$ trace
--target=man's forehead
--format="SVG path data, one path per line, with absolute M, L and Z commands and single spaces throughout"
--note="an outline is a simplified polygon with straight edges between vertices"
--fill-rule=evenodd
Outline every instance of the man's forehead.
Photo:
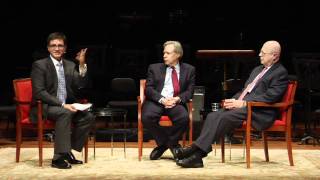
M 166 45 L 164 49 L 164 51 L 166 51 L 173 52 L 174 50 L 174 46 L 171 44 L 167 45 Z
M 61 39 L 54 39 L 49 42 L 50 43 L 63 43 L 65 42 Z

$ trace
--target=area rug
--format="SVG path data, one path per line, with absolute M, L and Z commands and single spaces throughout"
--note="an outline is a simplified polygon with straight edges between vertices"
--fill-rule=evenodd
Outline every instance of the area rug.
M 255 149 L 251 150 L 252 168 L 247 170 L 245 160 L 242 155 L 242 149 L 232 149 L 231 161 L 229 158 L 229 151 L 226 155 L 226 163 L 221 163 L 221 158 L 219 152 L 215 155 L 211 153 L 204 160 L 204 168 L 190 169 L 181 168 L 174 163 L 170 151 L 166 151 L 161 160 L 149 161 L 148 156 L 152 149 L 148 148 L 144 148 L 144 155 L 142 161 L 138 161 L 138 148 L 126 148 L 126 157 L 122 148 L 117 148 L 113 149 L 113 156 L 110 148 L 100 148 L 96 149 L 96 158 L 93 157 L 93 149 L 89 148 L 89 160 L 88 164 L 72 166 L 72 169 L 64 170 L 55 169 L 50 167 L 53 148 L 44 148 L 44 163 L 43 167 L 38 167 L 38 150 L 35 148 L 23 148 L 21 151 L 21 159 L 19 163 L 15 162 L 15 148 L 2 148 L 0 151 L 0 179 L 95 179 L 194 179 L 289 179 L 320 179 L 320 150 L 294 150 L 293 154 L 295 166 L 289 166 L 287 154 L 287 150 L 271 149 L 269 151 L 270 162 L 265 162 L 264 157 L 264 153 L 262 149 Z M 83 158 L 82 153 L 74 153 L 79 159 Z

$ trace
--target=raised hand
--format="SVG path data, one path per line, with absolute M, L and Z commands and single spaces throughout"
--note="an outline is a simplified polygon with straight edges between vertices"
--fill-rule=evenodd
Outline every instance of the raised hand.
M 85 64 L 86 58 L 86 54 L 87 48 L 83 48 L 85 49 L 81 49 L 77 54 L 76 58 L 75 59 L 79 61 L 80 66 L 83 66 Z

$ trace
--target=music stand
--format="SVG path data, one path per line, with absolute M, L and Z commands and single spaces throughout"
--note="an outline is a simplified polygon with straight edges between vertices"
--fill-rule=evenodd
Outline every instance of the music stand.
M 304 92 L 303 96 L 304 101 L 305 117 L 306 117 L 305 122 L 305 132 L 304 136 L 301 140 L 300 144 L 308 144 L 308 140 L 313 140 L 314 145 L 316 140 L 320 144 L 320 136 L 314 130 L 316 130 L 316 121 L 314 121 L 314 129 L 312 131 L 311 124 L 313 115 L 315 115 L 320 112 L 312 112 L 312 98 L 316 98 L 320 99 L 320 84 L 318 83 L 320 80 L 320 53 L 293 53 L 293 60 L 294 68 L 296 72 L 298 79 L 298 86 L 301 91 Z
M 256 55 L 254 50 L 197 50 L 196 55 L 197 58 L 202 58 L 213 59 L 222 60 L 224 64 L 223 77 L 223 90 L 224 92 L 228 90 L 227 83 L 227 66 L 226 61 L 231 60 L 232 60 L 235 58 L 253 57 L 257 56 Z

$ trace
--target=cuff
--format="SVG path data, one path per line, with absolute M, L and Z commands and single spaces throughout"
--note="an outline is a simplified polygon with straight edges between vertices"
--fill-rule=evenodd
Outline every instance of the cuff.
M 245 101 L 244 100 L 242 106 L 245 107 L 247 106 L 247 102 Z
M 84 77 L 86 75 L 87 69 L 87 64 L 85 64 L 82 66 L 79 65 L 79 72 L 80 76 Z
M 160 98 L 158 102 L 161 104 L 163 103 L 161 102 L 165 99 L 164 98 L 165 97 Z
M 177 97 L 179 98 L 177 102 L 177 104 L 181 103 L 181 99 L 178 95 Z

